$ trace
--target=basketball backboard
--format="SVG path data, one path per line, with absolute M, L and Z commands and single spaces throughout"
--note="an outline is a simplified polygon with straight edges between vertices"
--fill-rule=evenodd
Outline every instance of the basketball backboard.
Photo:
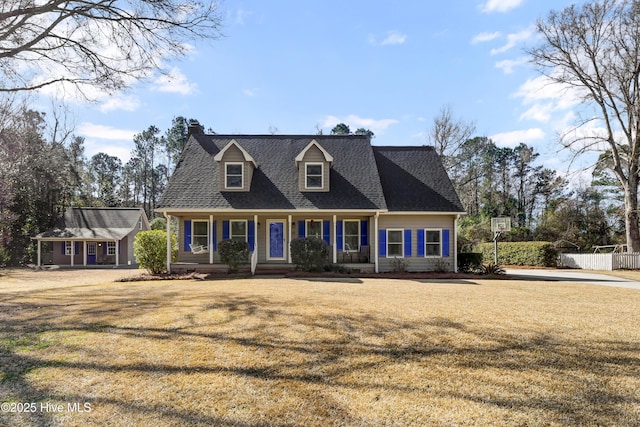
M 491 231 L 495 233 L 498 232 L 502 233 L 503 232 L 507 232 L 511 231 L 511 217 L 497 217 L 491 219 Z

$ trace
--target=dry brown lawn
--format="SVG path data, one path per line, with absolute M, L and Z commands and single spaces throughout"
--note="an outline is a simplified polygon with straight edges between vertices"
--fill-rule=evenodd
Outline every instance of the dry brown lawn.
M 638 426 L 640 415 L 640 291 L 569 283 L 468 280 L 431 281 L 362 279 L 323 280 L 265 279 L 222 281 L 107 282 L 130 272 L 108 270 L 40 272 L 12 270 L 0 277 L 0 402 L 9 403 L 9 409 L 20 409 L 19 403 L 37 405 L 34 413 L 0 412 L 0 425 L 128 426 L 227 425 L 231 426 L 358 425 L 477 426 Z

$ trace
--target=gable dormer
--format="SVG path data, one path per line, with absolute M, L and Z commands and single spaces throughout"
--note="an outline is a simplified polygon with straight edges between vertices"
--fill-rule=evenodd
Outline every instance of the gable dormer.
M 214 160 L 219 163 L 220 177 L 219 175 L 220 191 L 249 191 L 254 169 L 257 168 L 257 164 L 251 155 L 239 145 L 234 138 L 219 152 L 214 156 Z
M 299 190 L 303 192 L 328 192 L 330 188 L 329 175 L 329 170 L 333 161 L 333 157 L 316 141 L 312 140 L 298 155 L 295 159 L 298 170 L 298 174 Z

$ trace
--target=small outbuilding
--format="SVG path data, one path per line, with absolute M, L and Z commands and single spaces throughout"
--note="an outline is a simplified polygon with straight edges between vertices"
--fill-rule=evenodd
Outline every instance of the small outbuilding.
M 57 226 L 34 237 L 38 244 L 37 259 L 37 265 L 48 264 L 70 266 L 112 265 L 131 265 L 136 263 L 133 253 L 133 244 L 136 234 L 150 229 L 148 219 L 143 208 L 100 207 L 92 207 L 84 208 L 75 207 L 67 209 Z

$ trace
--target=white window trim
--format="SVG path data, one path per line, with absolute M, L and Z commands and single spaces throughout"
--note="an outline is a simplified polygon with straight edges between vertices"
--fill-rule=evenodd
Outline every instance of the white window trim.
M 345 219 L 343 220 L 342 241 L 342 247 L 344 252 L 357 252 L 360 250 L 361 236 L 361 220 L 359 219 Z M 356 249 L 352 249 L 348 250 L 346 248 L 346 222 L 357 222 L 358 226 L 357 228 L 358 232 L 358 244 Z
M 321 219 L 309 219 L 305 220 L 305 237 L 309 237 L 308 229 L 311 222 L 312 221 L 315 223 L 320 223 L 320 234 L 319 238 L 323 240 L 323 220 Z
M 405 236 L 404 229 L 399 229 L 393 228 L 395 229 L 387 229 L 386 232 L 386 257 L 389 258 L 404 258 L 404 250 L 405 242 L 404 240 Z M 399 255 L 391 255 L 389 251 L 389 232 L 391 232 L 392 231 L 399 231 L 401 236 L 401 254 Z
M 248 230 L 249 232 L 248 225 L 248 221 L 246 220 L 229 220 L 229 239 L 232 240 L 234 235 L 232 234 L 233 226 L 234 221 L 236 223 L 241 222 L 245 224 L 245 233 L 244 237 L 245 239 L 244 241 L 248 243 Z
M 224 166 L 225 172 L 225 178 L 224 176 L 225 182 L 225 189 L 229 189 L 234 190 L 244 189 L 244 163 L 242 162 L 225 162 Z M 229 165 L 240 165 L 241 167 L 241 186 L 237 187 L 233 186 L 234 187 L 229 187 L 228 184 L 228 175 L 229 177 L 227 166 L 231 166 Z M 238 176 L 234 174 L 230 176 Z
M 442 236 L 442 229 L 432 228 L 426 228 L 428 229 L 424 229 L 424 257 L 427 258 L 442 258 L 443 245 Z M 438 255 L 428 255 L 427 252 L 427 247 L 428 243 L 427 238 L 427 232 L 429 231 L 435 231 L 439 232 L 439 240 L 440 254 Z
M 106 255 L 116 255 L 117 251 L 117 247 L 116 242 L 109 241 L 105 244 L 107 245 L 107 250 Z M 111 248 L 113 248 L 113 253 L 110 253 Z
M 193 245 L 195 244 L 194 239 L 194 237 L 199 236 L 204 236 L 202 235 L 196 235 L 195 232 L 195 224 L 198 223 L 206 223 L 207 225 L 207 242 L 210 242 L 210 228 L 209 221 L 207 220 L 192 220 L 191 225 L 191 244 Z M 210 243 L 206 243 L 208 244 L 202 245 L 208 247 Z
M 72 241 L 64 241 L 65 249 L 65 256 L 70 256 L 72 255 L 74 242 Z
M 306 162 L 304 166 L 305 170 L 305 189 L 320 190 L 324 189 L 324 174 L 325 172 L 324 163 L 320 162 Z M 321 174 L 320 172 L 321 181 L 321 185 L 317 187 L 313 186 L 314 187 L 309 187 L 308 184 L 308 166 L 318 166 L 318 164 L 321 168 Z M 319 176 L 314 174 L 310 176 Z

